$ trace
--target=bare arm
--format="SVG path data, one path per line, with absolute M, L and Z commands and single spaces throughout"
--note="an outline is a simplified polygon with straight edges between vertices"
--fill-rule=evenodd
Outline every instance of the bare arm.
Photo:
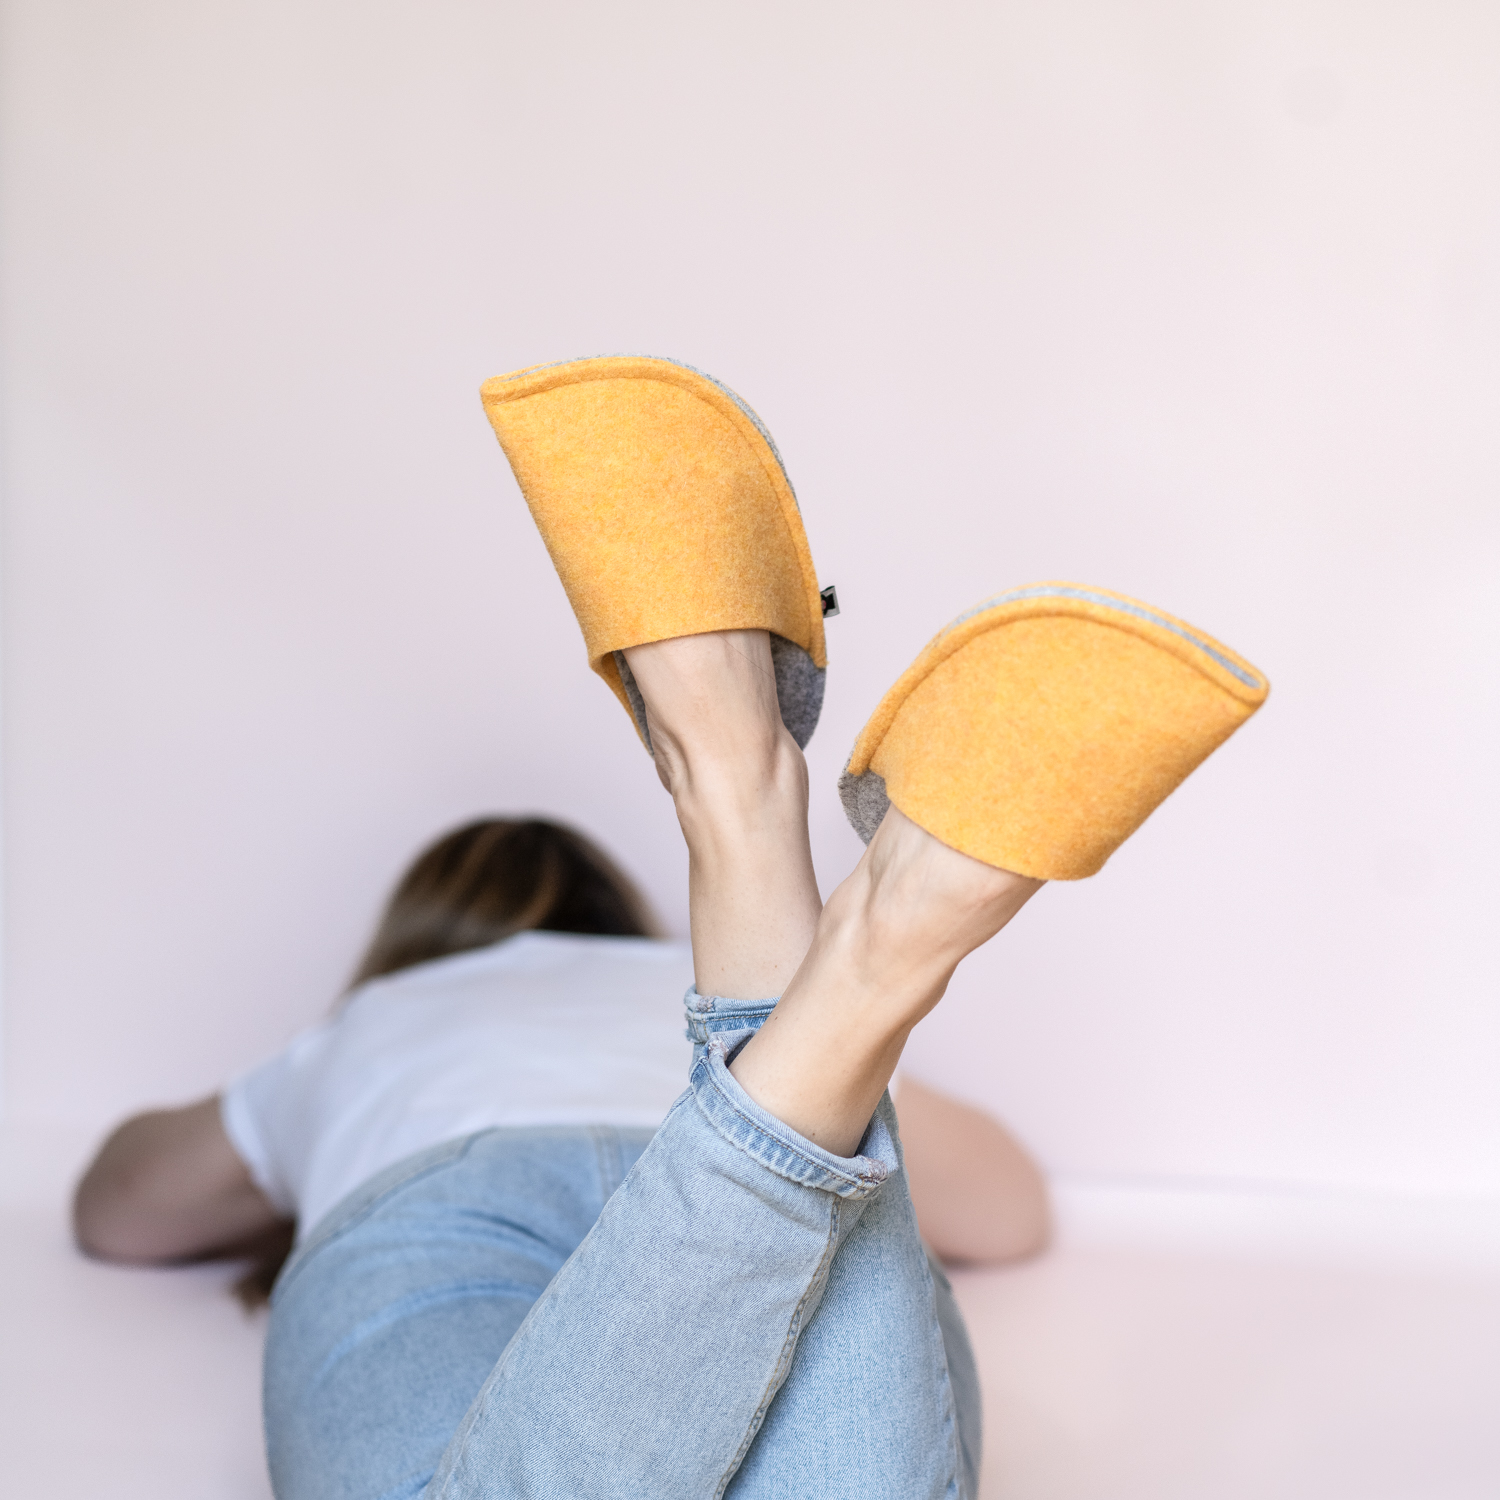
M 147 1112 L 125 1121 L 105 1141 L 80 1182 L 74 1198 L 74 1232 L 81 1250 L 101 1259 L 142 1264 L 159 1264 L 251 1250 L 287 1222 L 253 1181 L 222 1127 L 217 1095 L 182 1108 Z
M 1037 1165 L 1018 1142 L 991 1116 L 902 1076 L 896 1098 L 909 1188 L 923 1237 L 942 1260 L 975 1264 L 998 1264 L 1040 1253 L 1050 1236 L 1050 1212 L 1046 1184 Z

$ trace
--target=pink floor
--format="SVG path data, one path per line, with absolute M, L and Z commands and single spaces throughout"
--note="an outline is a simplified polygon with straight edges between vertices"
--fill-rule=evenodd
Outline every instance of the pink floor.
M 1500 1494 L 1500 1269 L 1483 1214 L 1391 1230 L 1391 1214 L 1339 1216 L 1348 1234 L 1251 1232 L 1239 1210 L 1174 1212 L 1169 1195 L 1066 1191 L 1060 1247 L 1041 1261 L 1009 1272 L 967 1273 L 957 1281 L 980 1350 L 986 1389 L 988 1442 L 983 1500 L 1495 1500 Z M 60 1500 L 267 1500 L 258 1429 L 259 1323 L 245 1318 L 225 1294 L 222 1271 L 131 1272 L 87 1264 L 69 1248 L 62 1209 L 67 1184 L 87 1143 L 64 1131 L 9 1128 L 0 1140 L 0 1428 L 6 1493 Z

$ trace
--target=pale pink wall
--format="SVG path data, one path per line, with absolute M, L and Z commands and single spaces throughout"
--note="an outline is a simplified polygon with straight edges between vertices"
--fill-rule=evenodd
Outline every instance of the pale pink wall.
M 478 381 L 507 368 L 588 352 L 657 351 L 698 363 L 744 392 L 776 432 L 801 493 L 820 572 L 841 589 L 827 712 L 813 750 L 819 866 L 831 885 L 856 853 L 831 785 L 862 717 L 927 636 L 960 608 L 1005 585 L 1061 575 L 1138 593 L 1222 635 L 1273 676 L 1272 704 L 1093 884 L 1052 890 L 970 971 L 912 1045 L 911 1065 L 1007 1113 L 1057 1170 L 1500 1192 L 1500 1008 L 1495 939 L 1497 398 L 1500 394 L 1500 11 L 1484 3 L 1022 1 L 1019 5 L 556 5 L 10 0 L 4 51 L 5 768 L 8 1109 L 101 1123 L 133 1105 L 206 1091 L 328 1005 L 389 879 L 417 843 L 448 822 L 492 806 L 569 813 L 621 851 L 680 929 L 684 878 L 673 819 L 622 713 L 584 670 L 573 623 L 478 407 Z

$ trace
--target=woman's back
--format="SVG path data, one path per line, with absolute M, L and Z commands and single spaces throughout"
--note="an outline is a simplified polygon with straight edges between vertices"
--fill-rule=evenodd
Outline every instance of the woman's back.
M 691 1048 L 684 1035 L 680 999 L 693 980 L 689 947 L 651 939 L 530 931 L 483 948 L 410 967 L 360 986 L 333 1019 L 296 1039 L 283 1053 L 232 1083 L 223 1096 L 224 1128 L 263 1192 L 306 1233 L 340 1199 L 379 1170 L 429 1146 L 493 1126 L 595 1124 L 655 1128 L 682 1090 Z

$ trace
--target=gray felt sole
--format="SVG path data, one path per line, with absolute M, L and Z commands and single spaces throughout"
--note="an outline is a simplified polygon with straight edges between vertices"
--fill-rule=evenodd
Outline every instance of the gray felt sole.
M 818 667 L 803 648 L 772 632 L 770 642 L 781 718 L 800 748 L 806 749 L 818 722 L 824 697 L 826 670 Z M 633 717 L 648 752 L 653 754 L 643 699 L 623 652 L 615 651 L 614 657 Z

